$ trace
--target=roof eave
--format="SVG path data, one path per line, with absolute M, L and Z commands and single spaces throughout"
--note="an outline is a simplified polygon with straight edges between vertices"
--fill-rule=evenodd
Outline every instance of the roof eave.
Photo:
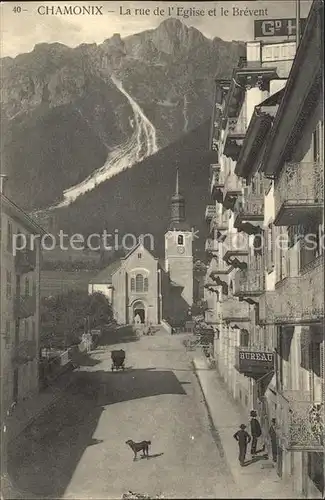
M 259 113 L 255 108 L 255 111 L 248 128 L 235 169 L 235 174 L 240 177 L 248 177 L 250 172 L 254 170 L 255 164 L 252 158 L 255 156 L 255 148 L 254 147 L 259 139 L 263 140 L 267 132 L 271 125 L 272 117 L 266 113 Z

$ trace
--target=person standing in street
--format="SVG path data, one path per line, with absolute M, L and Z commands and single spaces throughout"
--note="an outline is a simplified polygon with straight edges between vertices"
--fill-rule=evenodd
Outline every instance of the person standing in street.
M 234 439 L 238 442 L 239 450 L 239 456 L 238 458 L 241 466 L 244 466 L 248 443 L 251 441 L 251 437 L 245 429 L 246 429 L 246 425 L 241 423 L 240 427 L 240 431 L 239 429 L 234 435 Z
M 260 424 L 257 418 L 257 414 L 255 410 L 252 410 L 250 413 L 251 418 L 250 422 L 252 439 L 251 450 L 251 455 L 255 457 L 257 450 L 257 442 L 262 433 Z
M 269 430 L 269 434 L 271 442 L 272 457 L 273 461 L 273 462 L 277 462 L 277 445 L 276 426 L 276 419 L 274 418 L 271 419 L 271 424 Z

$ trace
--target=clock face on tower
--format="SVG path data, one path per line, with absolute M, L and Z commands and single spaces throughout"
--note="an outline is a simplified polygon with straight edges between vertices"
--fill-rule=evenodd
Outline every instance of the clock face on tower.
M 184 247 L 181 246 L 177 247 L 177 249 L 178 253 L 183 254 L 184 252 Z

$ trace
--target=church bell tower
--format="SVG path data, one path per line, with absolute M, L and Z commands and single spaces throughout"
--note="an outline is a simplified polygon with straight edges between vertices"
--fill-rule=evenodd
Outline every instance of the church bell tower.
M 177 168 L 176 175 L 176 186 L 175 193 L 171 199 L 171 213 L 170 222 L 165 237 L 165 268 L 168 273 L 172 285 L 177 286 L 182 290 L 181 295 L 188 308 L 192 306 L 193 302 L 193 234 L 191 229 L 186 220 L 185 207 L 185 199 L 181 194 L 179 188 L 179 172 Z

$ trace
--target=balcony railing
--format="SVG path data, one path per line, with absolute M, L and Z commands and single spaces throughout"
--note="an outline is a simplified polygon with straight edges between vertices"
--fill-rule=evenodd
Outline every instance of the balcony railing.
M 278 434 L 280 442 L 286 450 L 299 451 L 309 451 L 320 452 L 324 451 L 324 438 L 325 434 L 324 421 L 324 417 L 325 413 L 324 402 L 311 401 L 311 393 L 298 390 L 291 390 L 278 393 L 277 406 L 277 414 Z
M 235 267 L 241 267 L 241 264 L 247 264 L 248 254 L 248 241 L 246 233 L 228 233 L 223 243 L 223 247 L 224 253 L 223 259 L 227 262 Z
M 253 347 L 236 347 L 236 362 L 235 366 L 238 371 L 243 374 L 247 376 L 260 378 L 268 373 L 273 372 L 274 368 L 274 352 Z
M 324 167 L 322 162 L 302 162 L 300 163 L 294 163 L 286 164 L 281 172 L 278 180 L 275 185 L 275 225 L 289 226 L 301 224 L 307 219 L 313 218 L 322 213 L 322 209 L 324 201 L 324 184 L 323 177 Z
M 217 171 L 213 172 L 211 180 L 211 196 L 215 199 L 220 202 L 222 202 L 223 197 L 223 193 L 222 191 L 224 187 L 224 172 L 219 170 L 220 171 Z
M 247 129 L 247 121 L 246 117 L 240 117 L 236 118 L 228 118 L 228 136 L 226 137 L 233 138 L 240 138 L 245 136 Z
M 249 321 L 249 307 L 247 303 L 242 301 L 238 301 L 237 299 L 231 297 L 227 297 L 222 303 L 222 316 L 223 320 L 227 322 L 242 321 Z
M 30 295 L 32 296 L 18 297 L 16 298 L 15 305 L 15 317 L 18 318 L 26 318 L 35 314 L 36 310 L 36 295 Z
M 214 173 L 216 173 L 220 172 L 221 168 L 221 165 L 217 163 L 213 164 L 210 164 L 210 180 L 211 182 Z
M 260 194 L 251 193 L 246 191 L 242 197 L 237 198 L 234 207 L 234 216 L 235 214 L 234 227 L 239 229 L 244 230 L 246 225 L 251 225 L 256 226 L 260 225 L 263 221 L 264 217 L 264 195 Z
M 12 361 L 13 359 L 14 364 L 23 364 L 34 359 L 36 357 L 37 353 L 37 346 L 35 341 L 31 340 L 25 340 L 21 342 L 20 341 L 19 345 L 14 348 L 12 356 Z
M 263 293 L 265 284 L 264 273 L 260 270 L 249 269 L 249 270 L 244 269 L 242 270 L 238 270 L 235 275 L 234 286 L 234 296 L 241 297 L 258 296 Z
M 298 277 L 290 277 L 286 278 L 277 284 L 275 290 L 266 292 L 259 298 L 259 315 L 261 324 L 306 324 L 317 323 L 323 320 L 324 316 L 324 258 L 321 256 L 315 260 L 314 267 L 304 274 Z
M 208 205 L 207 207 L 206 205 L 205 216 L 206 221 L 211 221 L 211 220 L 214 216 L 216 213 L 216 206 L 214 205 Z
M 225 179 L 223 191 L 223 204 L 225 208 L 233 210 L 236 200 L 242 193 L 242 183 L 240 179 L 233 173 L 229 173 Z
M 228 229 L 229 223 L 229 217 L 227 213 L 227 212 L 222 213 L 218 212 L 217 211 L 211 220 L 210 226 L 210 230 L 211 232 L 215 230 L 218 231 L 223 231 Z
M 218 243 L 216 240 L 212 239 L 207 239 L 205 243 L 205 251 L 208 253 L 214 254 L 218 252 Z
M 17 252 L 15 258 L 15 264 L 16 270 L 18 274 L 25 273 L 29 272 L 34 270 L 36 266 L 36 254 L 35 250 L 32 250 L 27 248 L 25 249 L 15 251 Z
M 230 195 L 235 194 L 237 195 L 242 193 L 242 181 L 233 173 L 231 173 L 226 176 L 224 186 L 224 193 L 225 195 L 229 194 Z

